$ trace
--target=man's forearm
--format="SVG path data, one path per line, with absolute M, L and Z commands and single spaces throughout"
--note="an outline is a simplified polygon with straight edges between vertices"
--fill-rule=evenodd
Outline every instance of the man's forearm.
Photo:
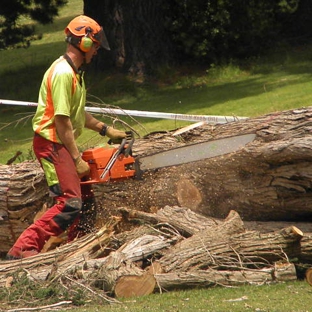
M 90 113 L 86 112 L 85 115 L 85 127 L 94 131 L 99 132 L 101 131 L 104 124 L 104 122 L 102 122 L 93 117 Z

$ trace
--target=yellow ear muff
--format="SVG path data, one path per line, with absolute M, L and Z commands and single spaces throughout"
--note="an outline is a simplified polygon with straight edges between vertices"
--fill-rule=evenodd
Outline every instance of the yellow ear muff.
M 93 44 L 92 38 L 91 40 L 87 35 L 83 37 L 82 37 L 80 41 L 79 46 L 80 50 L 84 52 L 88 52 L 91 48 Z

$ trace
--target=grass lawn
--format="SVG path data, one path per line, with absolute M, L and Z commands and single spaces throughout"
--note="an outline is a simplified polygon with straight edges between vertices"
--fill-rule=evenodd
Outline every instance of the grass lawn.
M 202 289 L 183 290 L 158 293 L 137 298 L 128 298 L 120 299 L 118 303 L 109 304 L 105 301 L 101 303 L 96 299 L 92 302 L 88 301 L 84 301 L 83 296 L 87 291 L 77 292 L 77 297 L 73 299 L 78 305 L 73 308 L 72 311 L 79 312 L 122 312 L 126 311 L 133 312 L 192 312 L 196 311 L 211 312 L 248 312 L 252 311 L 257 312 L 307 312 L 311 311 L 311 303 L 312 289 L 310 285 L 304 281 L 291 282 L 266 285 L 258 285 L 226 288 L 219 286 Z M 53 294 L 53 290 L 48 291 L 26 292 L 24 289 L 24 296 L 20 296 L 16 291 L 13 299 L 14 291 L 10 290 L 0 291 L 0 303 L 4 301 L 7 297 L 11 297 L 10 305 L 0 305 L 11 311 L 20 311 L 12 309 L 22 302 L 24 307 L 34 308 L 44 305 L 42 300 L 48 300 L 49 294 Z M 45 305 L 52 304 L 58 302 L 67 301 L 72 298 L 66 298 L 60 294 L 51 301 Z M 68 305 L 62 305 L 63 308 L 59 307 L 58 311 L 70 311 Z M 47 298 L 39 298 L 44 295 Z M 23 294 L 23 289 L 19 291 Z
M 240 312 L 245 311 L 268 312 L 307 312 L 311 310 L 309 302 L 312 294 L 312 288 L 306 282 L 296 282 L 294 283 L 288 283 L 272 285 L 252 286 L 247 286 L 231 288 L 224 288 L 218 287 L 206 289 L 198 289 L 183 291 L 177 291 L 160 294 L 154 294 L 146 297 L 124 300 L 122 306 L 116 305 L 112 307 L 102 307 L 100 311 L 112 311 L 116 312 L 127 311 L 143 312 L 147 311 L 160 312 L 170 312 L 174 311 L 185 312 L 201 311 L 206 312 Z M 99 311 L 95 309 L 90 309 L 89 312 Z M 85 311 L 82 309 L 78 309 L 78 312 Z

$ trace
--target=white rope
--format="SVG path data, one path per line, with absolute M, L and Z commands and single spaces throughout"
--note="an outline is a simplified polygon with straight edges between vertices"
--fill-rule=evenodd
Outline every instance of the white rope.
M 85 107 L 85 110 L 92 113 L 103 113 L 120 115 L 124 115 L 140 117 L 153 118 L 166 119 L 196 122 L 202 121 L 207 123 L 216 124 L 226 123 L 238 121 L 245 120 L 249 117 L 226 116 L 206 115 L 177 114 L 173 113 L 154 112 L 148 111 L 128 110 L 108 108 L 90 107 Z M 38 104 L 34 102 L 17 101 L 11 100 L 0 99 L 0 104 L 7 105 L 32 106 L 37 106 Z

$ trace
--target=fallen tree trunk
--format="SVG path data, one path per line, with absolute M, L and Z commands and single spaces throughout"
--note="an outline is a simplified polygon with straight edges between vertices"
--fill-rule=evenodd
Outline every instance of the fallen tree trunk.
M 139 156 L 165 150 L 174 147 L 241 134 L 256 133 L 256 139 L 235 153 L 178 166 L 165 168 L 145 173 L 142 180 L 129 180 L 118 183 L 110 183 L 94 186 L 97 201 L 102 210 L 98 212 L 98 220 L 103 219 L 112 214 L 117 214 L 118 209 L 124 202 L 129 208 L 147 212 L 161 208 L 167 205 L 187 207 L 194 211 L 216 218 L 225 218 L 231 210 L 236 210 L 244 220 L 271 221 L 302 221 L 312 218 L 312 168 L 311 163 L 312 155 L 310 130 L 312 123 L 312 107 L 302 109 L 279 112 L 243 121 L 215 126 L 207 125 L 189 131 L 178 136 L 174 136 L 170 133 L 157 133 L 136 141 L 133 148 L 133 156 Z M 8 166 L 0 166 L 1 179 L 0 194 L 0 252 L 5 253 L 14 242 L 22 230 L 32 222 L 32 218 L 46 200 L 47 189 L 42 171 L 37 163 L 26 162 L 21 164 Z
M 123 199 L 127 197 L 127 207 L 148 212 L 151 208 L 157 208 L 167 206 L 183 206 L 212 217 L 225 218 L 230 210 L 236 210 L 244 220 L 271 221 L 304 221 L 312 217 L 312 186 L 311 182 L 312 172 L 311 160 L 312 156 L 310 129 L 312 124 L 312 107 L 300 110 L 292 110 L 270 114 L 240 122 L 226 124 L 213 127 L 207 125 L 190 131 L 181 135 L 178 141 L 169 134 L 156 134 L 145 139 L 137 141 L 134 150 L 136 155 L 148 154 L 181 145 L 241 134 L 256 133 L 256 139 L 244 148 L 231 154 L 174 167 L 160 169 L 153 172 L 146 172 L 143 176 L 143 181 L 135 181 L 127 182 L 122 185 L 105 185 L 99 186 L 99 196 L 102 200 L 103 207 L 116 208 Z

